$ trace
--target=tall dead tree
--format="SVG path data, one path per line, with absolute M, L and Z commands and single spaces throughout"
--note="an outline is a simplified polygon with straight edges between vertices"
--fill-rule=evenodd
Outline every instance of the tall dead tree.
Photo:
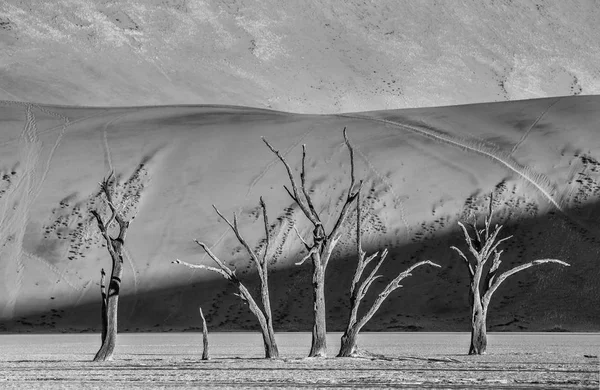
M 315 208 L 306 185 L 306 174 L 305 169 L 306 147 L 302 146 L 302 160 L 299 186 L 293 174 L 291 167 L 280 153 L 263 137 L 263 141 L 285 166 L 293 191 L 284 186 L 288 194 L 299 207 L 312 224 L 314 228 L 312 234 L 312 244 L 308 244 L 300 235 L 296 229 L 296 233 L 307 249 L 308 253 L 298 264 L 299 265 L 310 258 L 312 263 L 313 309 L 313 318 L 312 341 L 309 357 L 325 357 L 327 352 L 326 337 L 326 313 L 325 290 L 325 279 L 326 271 L 332 252 L 342 236 L 342 227 L 348 216 L 363 183 L 361 181 L 355 190 L 354 161 L 354 152 L 347 136 L 345 127 L 343 131 L 344 140 L 350 155 L 351 170 L 350 175 L 350 181 L 345 202 L 330 233 L 326 233 L 325 228 Z
M 362 248 L 362 243 L 360 203 L 360 195 L 357 195 L 357 205 L 356 209 L 357 219 L 356 229 L 357 243 L 357 267 L 351 284 L 350 293 L 350 311 L 349 320 L 344 333 L 341 338 L 341 346 L 337 357 L 347 357 L 360 356 L 360 352 L 357 345 L 357 339 L 360 331 L 379 309 L 382 304 L 385 300 L 392 292 L 401 287 L 400 282 L 406 277 L 411 276 L 411 272 L 418 267 L 425 265 L 430 265 L 436 267 L 441 266 L 428 260 L 419 262 L 413 265 L 393 278 L 379 294 L 370 307 L 359 317 L 359 313 L 360 305 L 375 280 L 383 276 L 381 275 L 376 275 L 388 254 L 387 248 L 383 251 L 369 274 L 363 279 L 367 266 L 378 257 L 378 252 L 366 257 L 366 253 Z
M 129 221 L 126 221 L 114 202 L 113 194 L 114 190 L 115 180 L 113 173 L 112 173 L 100 183 L 101 191 L 104 195 L 106 203 L 110 209 L 111 215 L 106 223 L 100 214 L 95 210 L 91 211 L 97 222 L 100 231 L 105 240 L 107 249 L 112 259 L 112 265 L 111 276 L 109 281 L 108 292 L 103 300 L 106 305 L 106 333 L 103 338 L 101 347 L 95 356 L 93 361 L 104 361 L 112 359 L 113 354 L 116 343 L 117 331 L 117 324 L 118 304 L 120 289 L 123 273 L 123 248 L 127 230 L 129 226 Z M 109 229 L 114 220 L 118 225 L 118 234 L 115 239 L 109 234 Z
M 208 255 L 217 265 L 219 268 L 210 266 L 191 264 L 178 259 L 172 263 L 185 265 L 190 268 L 199 269 L 205 269 L 219 274 L 232 283 L 238 288 L 239 292 L 238 296 L 248 305 L 250 310 L 256 317 L 259 323 L 262 334 L 266 358 L 278 358 L 279 354 L 277 345 L 274 334 L 268 282 L 268 265 L 269 263 L 268 254 L 270 246 L 270 238 L 269 224 L 266 210 L 266 206 L 261 196 L 260 201 L 260 206 L 262 210 L 265 234 L 265 248 L 262 256 L 253 250 L 242 236 L 239 230 L 237 217 L 234 212 L 233 223 L 231 222 L 213 205 L 216 212 L 230 227 L 235 234 L 238 240 L 246 250 L 255 264 L 259 274 L 262 310 L 258 305 L 249 291 L 236 275 L 234 270 L 232 270 L 210 250 L 208 246 L 202 242 L 195 241 Z
M 475 355 L 485 354 L 487 346 L 486 322 L 489 304 L 492 296 L 503 281 L 513 274 L 534 266 L 549 263 L 555 263 L 565 266 L 570 266 L 566 262 L 554 259 L 539 259 L 515 267 L 499 275 L 500 260 L 503 250 L 498 250 L 498 246 L 513 236 L 499 238 L 499 234 L 503 226 L 497 224 L 492 228 L 493 203 L 492 196 L 490 196 L 489 210 L 482 229 L 478 228 L 475 222 L 470 224 L 472 234 L 462 222 L 458 222 L 464 236 L 465 241 L 472 258 L 471 260 L 459 249 L 454 246 L 450 247 L 456 251 L 466 264 L 470 276 L 469 299 L 471 307 L 471 340 L 469 350 L 470 355 Z M 492 257 L 491 265 L 485 266 Z
M 203 343 L 203 347 L 202 360 L 210 360 L 209 353 L 208 331 L 206 320 L 205 318 L 201 307 L 199 307 L 199 312 L 201 317 L 202 323 Z

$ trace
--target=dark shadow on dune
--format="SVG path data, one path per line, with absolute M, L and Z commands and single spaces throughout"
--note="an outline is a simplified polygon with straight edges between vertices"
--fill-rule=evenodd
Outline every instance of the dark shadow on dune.
M 556 258 L 569 262 L 571 267 L 544 265 L 528 269 L 508 279 L 495 294 L 490 307 L 488 326 L 489 331 L 600 331 L 600 303 L 600 269 L 597 258 L 600 251 L 600 235 L 580 227 L 555 211 L 545 215 L 520 220 L 512 219 L 505 227 L 504 234 L 515 236 L 507 243 L 501 269 L 506 270 L 517 264 L 541 258 Z M 419 260 L 429 259 L 441 265 L 441 269 L 423 267 L 402 282 L 404 287 L 393 293 L 370 323 L 365 327 L 366 331 L 469 331 L 468 276 L 464 263 L 449 249 L 450 245 L 463 246 L 453 221 L 430 234 L 422 235 L 420 241 L 407 244 L 393 238 L 385 239 L 391 255 L 380 271 L 389 277 Z M 202 304 L 210 331 L 257 331 L 257 322 L 245 305 L 234 294 L 234 288 L 222 279 L 142 292 L 133 298 L 124 290 L 119 309 L 119 328 L 121 332 L 200 331 L 201 326 L 197 307 Z M 312 298 L 310 287 L 310 263 L 302 266 L 273 269 L 270 276 L 272 303 L 276 331 L 310 331 Z M 98 332 L 100 328 L 100 299 L 96 302 L 31 315 L 0 323 L 0 332 Z M 328 331 L 341 331 L 348 316 L 347 292 L 355 267 L 355 259 L 352 255 L 334 258 L 327 271 Z M 589 221 L 600 213 L 600 203 L 585 206 L 568 212 L 579 217 L 586 216 Z M 258 287 L 257 275 L 251 269 L 238 275 L 256 292 Z M 387 276 L 373 286 L 369 301 L 382 289 Z

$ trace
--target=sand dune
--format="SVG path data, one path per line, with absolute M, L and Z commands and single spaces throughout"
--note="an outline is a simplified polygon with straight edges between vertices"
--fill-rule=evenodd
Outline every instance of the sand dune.
M 306 235 L 311 227 L 281 186 L 286 183 L 285 170 L 261 141 L 262 135 L 285 154 L 294 168 L 299 167 L 301 144 L 308 145 L 308 179 L 319 211 L 328 225 L 343 201 L 350 166 L 340 130 L 345 126 L 356 149 L 358 175 L 365 179 L 365 246 L 371 250 L 389 247 L 391 256 L 383 272 L 402 270 L 417 260 L 432 259 L 444 267 L 415 273 L 373 319 L 369 329 L 465 330 L 468 317 L 465 268 L 448 246 L 460 243 L 456 222 L 484 210 L 488 193 L 494 192 L 498 220 L 508 223 L 507 233 L 515 236 L 507 244 L 504 266 L 543 257 L 557 257 L 573 264 L 568 270 L 550 267 L 529 270 L 506 282 L 497 294 L 489 320 L 491 330 L 598 330 L 599 303 L 597 254 L 600 248 L 600 233 L 597 227 L 600 166 L 596 131 L 600 122 L 600 97 L 568 97 L 511 102 L 331 115 L 304 115 L 235 106 L 175 106 L 92 108 L 4 102 L 0 105 L 0 213 L 1 330 L 88 330 L 99 326 L 99 273 L 110 261 L 89 210 L 105 211 L 97 183 L 112 169 L 118 174 L 118 195 L 126 204 L 126 216 L 134 218 L 127 239 L 121 329 L 181 330 L 199 327 L 196 306 L 202 303 L 212 329 L 253 329 L 254 321 L 228 285 L 210 274 L 170 264 L 176 258 L 191 262 L 209 262 L 192 239 L 202 239 L 233 266 L 252 286 L 256 281 L 250 263 L 232 234 L 211 209 L 214 203 L 227 215 L 238 212 L 243 233 L 253 245 L 262 245 L 258 198 L 264 196 L 273 226 L 273 303 L 277 329 L 307 330 L 310 319 L 309 265 L 293 266 L 303 251 L 292 229 L 293 225 Z M 346 234 L 328 271 L 328 305 L 331 329 L 337 329 L 347 316 L 346 292 L 354 269 L 354 239 L 350 220 Z
M 371 2 L 355 0 L 281 3 L 275 0 L 245 1 L 128 0 L 116 2 L 84 0 L 55 1 L 5 0 L 0 5 L 0 98 L 56 104 L 119 106 L 135 104 L 232 104 L 306 113 L 329 113 L 498 101 L 580 94 L 599 94 L 600 10 L 594 0 L 506 1 L 450 2 L 393 0 Z

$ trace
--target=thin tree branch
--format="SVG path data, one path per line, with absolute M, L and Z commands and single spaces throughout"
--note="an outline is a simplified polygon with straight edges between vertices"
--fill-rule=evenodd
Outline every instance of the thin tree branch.
M 362 220 L 361 222 L 360 201 L 360 191 L 356 197 L 356 229 L 357 251 L 357 255 L 360 263 L 364 259 L 365 253 L 362 249 L 362 233 L 361 228 Z M 345 132 L 345 127 L 344 130 Z
M 497 241 L 494 245 L 493 244 L 489 250 L 489 253 L 497 253 L 497 249 L 499 245 L 513 237 L 513 235 L 511 235 Z
M 219 274 L 223 276 L 225 279 L 230 280 L 232 276 L 223 270 L 223 269 L 210 266 L 208 266 L 200 264 L 193 264 L 183 261 L 179 259 L 177 259 L 171 263 L 176 264 L 180 264 L 192 269 L 202 269 L 211 271 Z
M 311 248 L 301 235 L 299 231 L 298 230 L 295 225 L 293 225 L 293 229 L 295 232 L 297 236 L 303 244 L 307 250 L 310 250 Z
M 297 197 L 290 191 L 286 185 L 283 185 L 284 188 L 288 194 L 296 204 L 299 204 L 299 201 Z
M 502 228 L 502 226 L 497 225 L 494 230 L 489 237 L 487 237 L 482 249 L 479 252 L 482 260 L 482 264 L 485 264 L 489 258 L 489 256 L 496 247 L 501 243 L 511 237 L 504 238 L 498 241 L 497 240 L 499 234 Z
M 355 172 L 354 155 L 354 151 L 352 146 L 348 138 L 347 133 L 346 127 L 344 127 L 343 132 L 344 140 L 347 147 L 349 151 L 351 168 L 351 182 L 349 187 L 348 198 L 350 198 L 355 182 Z
M 347 197 L 346 201 L 334 226 L 327 238 L 331 240 L 339 234 L 339 230 L 347 217 L 349 213 L 350 207 L 357 198 L 362 188 L 363 182 L 362 180 L 360 181 L 357 190 L 354 189 L 355 185 L 355 176 L 354 155 L 354 151 L 352 146 L 347 136 L 347 132 L 344 126 L 343 134 L 345 143 L 349 152 L 350 158 L 351 169 L 350 174 L 350 184 L 347 191 Z
M 503 250 L 500 251 L 494 250 L 494 259 L 491 267 L 487 274 L 485 284 L 486 292 L 490 289 L 494 282 L 498 272 L 499 267 L 502 262 L 500 259 L 503 252 Z
M 95 214 L 96 218 L 103 226 L 101 230 L 107 231 L 113 220 L 116 220 L 119 226 L 119 233 L 116 239 L 124 242 L 129 222 L 125 220 L 116 206 L 113 201 L 114 180 L 114 171 L 111 171 L 109 175 L 100 183 L 101 190 L 105 196 L 107 205 L 108 205 L 111 211 L 111 215 L 107 223 L 103 223 L 98 213 Z M 107 237 L 109 233 L 105 233 Z
M 461 228 L 463 232 L 465 240 L 471 253 L 479 264 L 480 261 L 480 254 L 473 245 L 473 240 L 470 235 L 467 229 L 463 223 L 459 221 L 458 224 Z
M 361 189 L 362 189 L 363 181 L 361 180 L 359 184 L 358 188 L 355 193 L 349 196 L 344 204 L 337 220 L 333 228 L 328 236 L 328 240 L 333 240 L 335 236 L 339 234 L 340 229 L 350 212 L 350 208 L 355 200 Z
M 422 261 L 413 265 L 399 275 L 391 281 L 388 284 L 381 293 L 380 293 L 371 307 L 363 316 L 357 323 L 357 327 L 358 331 L 370 320 L 380 307 L 384 300 L 388 297 L 390 293 L 402 286 L 398 283 L 405 278 L 411 275 L 411 271 L 421 266 L 426 265 L 430 265 L 436 267 L 441 268 L 441 266 L 428 260 L 425 261 Z
M 308 254 L 303 257 L 300 261 L 295 263 L 295 265 L 299 266 L 301 265 L 315 253 L 318 251 L 318 247 L 317 246 L 314 246 L 309 250 Z
M 493 193 L 494 192 L 490 193 L 490 200 L 489 205 L 488 214 L 485 219 L 486 242 L 489 238 L 489 230 L 491 223 L 493 215 Z M 496 225 L 496 231 L 498 231 L 498 227 Z
M 312 214 L 318 217 L 318 215 L 316 211 L 309 193 L 306 187 L 305 166 L 306 150 L 306 146 L 304 143 L 302 146 L 301 175 L 301 187 L 304 197 L 309 208 Z
M 516 273 L 524 270 L 531 267 L 538 265 L 549 263 L 554 263 L 565 266 L 570 266 L 570 264 L 560 260 L 554 259 L 539 259 L 534 261 L 517 266 L 501 274 L 496 280 L 485 294 L 483 299 L 488 303 L 493 294 L 504 280 L 505 280 L 510 276 Z
M 234 212 L 233 217 L 233 223 L 228 220 L 219 210 L 214 204 L 213 207 L 216 212 L 230 227 L 236 236 L 238 240 L 242 245 L 245 249 L 254 262 L 257 268 L 261 269 L 261 263 L 256 253 L 252 249 L 247 242 L 242 236 L 239 230 L 237 219 L 237 216 Z
M 98 227 L 105 239 L 110 242 L 110 237 L 107 232 L 106 227 L 102 220 L 101 216 L 99 214 L 96 210 L 90 210 L 91 214 L 95 217 L 96 221 L 97 221 Z
M 460 249 L 454 246 L 451 246 L 450 248 L 456 251 L 466 264 L 468 268 L 470 276 L 473 277 L 474 275 L 475 274 L 472 266 L 468 259 Z
M 429 265 L 434 267 L 441 268 L 441 266 L 440 265 L 429 260 L 425 260 L 414 264 L 406 270 L 397 276 L 394 280 L 396 283 L 400 281 L 408 276 L 410 276 L 412 271 L 417 268 L 424 265 Z
M 309 220 L 316 226 L 321 224 L 320 220 L 317 214 L 312 212 L 306 200 L 301 198 L 299 190 L 291 168 L 283 156 L 263 137 L 262 138 L 263 141 L 267 146 L 279 159 L 284 165 L 288 174 L 293 190 L 293 194 L 286 188 L 287 191 L 304 213 Z
M 356 288 L 361 278 L 365 268 L 365 263 L 364 258 L 365 254 L 362 249 L 361 219 L 360 206 L 360 194 L 357 195 L 356 220 L 356 225 L 357 265 L 351 285 L 350 291 L 350 295 L 353 296 Z
M 363 282 L 359 288 L 358 297 L 359 300 L 362 300 L 367 293 L 369 288 L 375 280 L 382 275 L 376 276 L 376 275 L 386 258 L 387 258 L 388 252 L 387 248 L 385 248 L 380 257 L 377 263 L 365 280 Z
M 479 230 L 476 225 L 476 222 L 472 222 L 474 223 L 469 223 L 469 224 L 474 232 L 476 237 L 476 241 L 479 247 L 480 246 L 481 246 L 482 241 L 482 237 L 481 234 L 485 231 L 483 230 Z
M 260 207 L 262 208 L 265 233 L 265 247 L 264 254 L 262 260 L 262 266 L 265 267 L 267 263 L 267 258 L 268 252 L 270 245 L 270 235 L 268 218 L 266 209 L 266 205 L 262 197 L 262 195 L 259 200 Z

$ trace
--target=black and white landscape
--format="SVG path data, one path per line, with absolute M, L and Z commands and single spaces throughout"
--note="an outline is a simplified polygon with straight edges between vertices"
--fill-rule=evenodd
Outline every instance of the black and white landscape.
M 0 4 L 0 330 L 0 387 L 75 388 L 113 385 L 119 388 L 181 386 L 185 387 L 496 388 L 597 388 L 599 384 L 600 314 L 600 207 L 600 6 L 594 1 L 339 1 L 307 2 L 187 0 L 63 1 L 6 0 Z M 352 286 L 370 285 L 358 314 L 359 319 L 396 276 L 421 261 L 431 261 L 405 275 L 362 329 L 350 357 L 336 358 L 351 310 Z M 107 362 L 92 362 L 101 345 L 102 320 L 101 269 L 110 308 L 115 277 L 119 280 L 118 337 Z M 313 273 L 316 252 L 327 262 L 323 286 L 327 349 L 313 339 Z M 274 330 L 279 359 L 266 359 L 259 323 L 237 282 L 245 286 Z M 473 311 L 469 288 L 477 277 L 477 255 L 482 267 L 480 296 L 493 289 L 493 299 Z M 470 339 L 471 323 L 487 319 L 487 352 Z M 266 258 L 270 311 L 262 302 L 258 266 Z M 235 277 L 175 263 L 219 267 L 199 244 L 203 244 Z M 202 360 L 201 306 L 208 326 L 211 360 Z M 358 230 L 365 259 L 378 252 L 356 281 Z M 520 265 L 547 259 L 515 274 L 493 287 L 504 273 Z M 111 254 L 122 260 L 122 276 L 112 272 Z M 239 237 L 213 207 L 231 222 L 236 214 Z M 317 246 L 322 233 L 331 233 L 329 245 Z M 265 227 L 261 196 L 269 217 Z M 496 223 L 503 229 L 492 238 Z M 299 187 L 291 188 L 290 173 Z

